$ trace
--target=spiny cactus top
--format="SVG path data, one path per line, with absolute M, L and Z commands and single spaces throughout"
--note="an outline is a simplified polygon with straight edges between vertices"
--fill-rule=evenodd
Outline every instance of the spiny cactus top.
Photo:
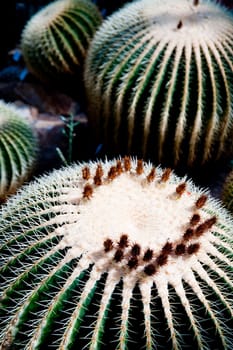
M 190 180 L 179 178 L 169 169 L 156 168 L 142 160 L 126 158 L 117 160 L 79 164 L 58 170 L 37 180 L 22 189 L 2 208 L 0 220 L 1 240 L 0 254 L 1 264 L 0 275 L 1 303 L 0 341 L 3 349 L 63 349 L 173 349 L 232 349 L 233 341 L 233 279 L 232 275 L 233 253 L 233 222 L 226 211 L 204 191 L 196 188 Z
M 8 195 L 14 193 L 22 183 L 28 179 L 31 174 L 34 167 L 37 155 L 38 144 L 37 143 L 37 138 L 32 127 L 20 114 L 18 110 L 13 105 L 0 101 L 0 202 L 4 201 Z
M 231 171 L 226 178 L 224 183 L 222 189 L 221 197 L 226 207 L 233 213 L 233 171 Z
M 120 153 L 124 154 L 130 152 L 164 164 L 196 166 L 232 154 L 232 141 L 233 125 L 232 121 L 233 93 L 233 17 L 230 11 L 213 1 L 203 0 L 199 1 L 187 0 L 140 0 L 126 6 L 109 17 L 97 31 L 91 44 L 86 61 L 85 78 L 90 123 L 97 135 L 97 141 L 105 144 L 108 154 Z
M 29 70 L 40 79 L 46 81 L 55 82 L 64 78 L 68 79 L 74 75 L 78 75 L 82 72 L 83 61 L 86 55 L 87 49 L 96 29 L 100 25 L 102 18 L 100 13 L 95 5 L 90 0 L 59 0 L 51 3 L 43 8 L 30 19 L 23 31 L 21 41 L 21 46 L 24 59 Z

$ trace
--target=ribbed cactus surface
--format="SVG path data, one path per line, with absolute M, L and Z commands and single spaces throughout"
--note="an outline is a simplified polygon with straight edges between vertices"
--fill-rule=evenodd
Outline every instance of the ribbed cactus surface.
M 38 150 L 37 138 L 31 125 L 25 120 L 17 109 L 13 105 L 0 101 L 0 202 L 4 201 L 8 195 L 14 193 L 23 182 L 29 179 L 30 176 L 34 167 L 37 156 L 37 148 Z
M 22 33 L 21 43 L 22 53 L 26 64 L 29 70 L 40 79 L 51 83 L 64 81 L 66 82 L 74 76 L 80 76 L 82 72 L 83 63 L 89 43 L 102 20 L 101 15 L 96 6 L 90 0 L 59 0 L 51 3 L 44 7 L 29 20 Z
M 233 171 L 231 171 L 226 178 L 224 183 L 223 186 L 222 190 L 221 197 L 226 207 L 233 213 Z
M 1 295 L 0 340 L 2 349 L 122 349 L 173 349 L 232 349 L 233 343 L 233 280 L 232 276 L 233 254 L 233 222 L 226 211 L 204 191 L 194 186 L 190 180 L 178 177 L 169 169 L 156 168 L 142 161 L 127 157 L 117 160 L 77 164 L 53 172 L 24 187 L 2 207 L 0 219 L 1 240 L 0 253 L 0 285 Z
M 225 157 L 232 153 L 233 116 L 232 112 L 233 100 L 233 17 L 231 12 L 214 1 L 204 0 L 199 1 L 185 0 L 139 0 L 122 8 L 107 19 L 97 31 L 91 44 L 86 63 L 85 76 L 89 120 L 96 136 L 97 142 L 103 143 L 108 154 L 126 153 L 130 152 L 166 164 L 196 166 Z

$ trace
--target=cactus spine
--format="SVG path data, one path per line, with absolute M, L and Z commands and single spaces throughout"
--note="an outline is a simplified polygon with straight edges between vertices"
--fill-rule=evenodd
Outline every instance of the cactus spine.
M 37 138 L 32 128 L 27 121 L 23 118 L 15 107 L 0 100 L 0 202 L 4 201 L 11 194 L 15 192 L 22 183 L 29 179 L 30 176 L 34 167 L 37 155 Z
M 96 33 L 89 49 L 86 63 L 85 76 L 89 120 L 97 136 L 97 141 L 105 144 L 109 154 L 130 152 L 163 164 L 197 166 L 225 157 L 232 153 L 232 144 L 231 140 L 233 128 L 232 117 L 233 95 L 233 40 L 233 20 L 232 13 L 213 1 L 203 0 L 199 2 L 188 0 L 140 0 L 126 6 L 108 18 Z
M 51 3 L 44 7 L 29 20 L 22 33 L 21 44 L 22 51 L 25 62 L 29 70 L 41 80 L 53 83 L 61 80 L 70 81 L 74 75 L 77 78 L 82 72 L 83 63 L 89 43 L 93 36 L 102 19 L 101 15 L 96 6 L 90 0 L 59 0 Z
M 224 183 L 223 186 L 221 196 L 223 202 L 228 209 L 229 210 L 233 213 L 233 171 L 231 171 L 226 178 Z
M 233 283 L 232 273 L 233 251 L 233 222 L 226 211 L 204 191 L 194 186 L 192 181 L 177 177 L 170 169 L 154 168 L 151 164 L 127 157 L 117 160 L 77 164 L 56 171 L 39 179 L 25 187 L 2 208 L 0 217 L 1 245 L 0 249 L 1 265 L 0 269 L 1 311 L 0 336 L 2 348 L 19 349 L 96 349 L 155 349 L 232 349 L 233 305 L 232 301 Z

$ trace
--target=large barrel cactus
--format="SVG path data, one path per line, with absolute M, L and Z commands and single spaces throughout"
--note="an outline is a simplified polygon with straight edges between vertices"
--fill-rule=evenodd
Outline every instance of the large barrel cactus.
M 15 106 L 8 104 L 3 101 L 0 101 L 0 203 L 6 199 L 9 195 L 13 193 L 27 180 L 28 180 L 34 168 L 36 162 L 38 146 L 37 137 L 32 127 L 22 116 Z
M 68 82 L 82 75 L 83 63 L 85 58 L 87 49 L 92 38 L 97 28 L 100 24 L 102 20 L 101 14 L 95 5 L 90 0 L 57 0 L 44 7 L 31 18 L 26 25 L 22 33 L 21 43 L 22 53 L 26 64 L 29 70 L 41 80 L 52 83 L 61 82 Z
M 1 301 L 0 334 L 1 349 L 93 349 L 134 349 L 201 349 L 232 349 L 233 341 L 233 274 L 233 222 L 228 213 L 207 192 L 195 187 L 191 181 L 178 177 L 169 169 L 156 168 L 142 161 L 126 157 L 118 160 L 77 164 L 53 172 L 24 187 L 2 207 L 0 219 L 1 240 L 0 253 L 0 279 Z
M 122 8 L 107 19 L 96 33 L 88 51 L 85 70 L 85 78 L 89 120 L 96 136 L 96 142 L 104 144 L 106 151 L 109 155 L 131 153 L 166 165 L 195 167 L 227 157 L 232 153 L 233 115 L 232 111 L 233 101 L 233 17 L 231 12 L 214 1 L 204 0 L 199 1 L 187 0 L 139 0 Z

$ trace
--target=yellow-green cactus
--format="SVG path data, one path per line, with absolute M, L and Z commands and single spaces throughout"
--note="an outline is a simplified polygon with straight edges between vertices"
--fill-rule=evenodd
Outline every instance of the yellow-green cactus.
M 29 20 L 22 33 L 21 43 L 22 53 L 26 64 L 29 70 L 41 80 L 52 83 L 68 81 L 81 76 L 83 67 L 83 64 L 89 44 L 97 28 L 100 24 L 102 20 L 101 14 L 95 5 L 90 0 L 59 0 L 51 3 L 44 7 Z
M 233 152 L 232 136 L 233 132 L 233 16 L 231 12 L 214 1 L 204 0 L 200 1 L 186 0 L 140 0 L 127 5 L 108 18 L 97 31 L 90 46 L 86 62 L 85 77 L 89 123 L 94 131 L 97 143 L 103 143 L 108 155 L 130 153 L 142 156 L 163 164 L 197 166 L 226 157 Z
M 28 180 L 34 168 L 37 156 L 38 144 L 36 135 L 32 127 L 22 116 L 16 107 L 10 104 L 0 101 L 0 202 L 4 201 L 9 195 L 13 193 L 27 180 Z
M 231 350 L 233 346 L 233 277 L 232 273 L 233 259 L 233 222 L 227 211 L 204 191 L 196 187 L 189 179 L 177 177 L 170 169 L 156 168 L 141 160 L 126 158 L 117 160 L 77 164 L 53 172 L 24 187 L 2 207 L 0 214 L 0 289 L 1 293 L 0 340 L 2 349 L 64 349 L 115 350 L 138 349 L 157 350 L 197 349 L 202 350 L 225 349 Z

